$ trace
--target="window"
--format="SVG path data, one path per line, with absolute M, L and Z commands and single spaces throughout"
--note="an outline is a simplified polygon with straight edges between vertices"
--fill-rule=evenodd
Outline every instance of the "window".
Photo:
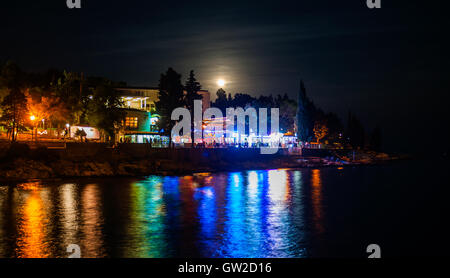
M 138 126 L 138 118 L 136 117 L 126 117 L 125 120 L 125 126 L 128 128 L 137 128 Z

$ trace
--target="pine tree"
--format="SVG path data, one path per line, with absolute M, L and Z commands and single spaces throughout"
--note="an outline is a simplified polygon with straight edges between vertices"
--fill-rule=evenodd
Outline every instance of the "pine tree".
M 194 100 L 197 100 L 202 99 L 201 95 L 197 94 L 199 93 L 197 92 L 201 90 L 201 86 L 200 83 L 196 81 L 195 75 L 193 70 L 191 70 L 188 78 L 185 84 L 186 95 L 185 96 L 185 102 L 186 107 L 189 111 L 193 112 L 193 108 Z
M 161 117 L 158 122 L 158 126 L 161 131 L 165 134 L 169 136 L 169 146 L 173 145 L 172 144 L 171 131 L 174 125 L 174 124 L 171 120 L 171 115 L 173 110 L 179 107 L 183 107 L 185 104 L 183 90 L 183 86 L 181 83 L 181 75 L 179 74 L 171 68 L 169 68 L 166 73 L 161 75 L 159 82 L 159 101 L 155 102 L 156 109 L 158 113 Z
M 194 117 L 194 100 L 197 100 L 202 99 L 202 96 L 197 93 L 201 90 L 201 86 L 200 83 L 196 81 L 195 75 L 193 70 L 191 70 L 188 78 L 185 84 L 186 95 L 185 96 L 185 102 L 186 108 L 190 111 L 191 117 L 192 120 Z M 191 132 L 191 143 L 192 141 L 191 148 L 194 144 L 194 134 L 195 133 Z M 195 130 L 194 129 L 194 123 L 195 122 L 191 121 L 191 131 Z
M 313 121 L 312 117 L 314 108 L 314 104 L 309 100 L 306 94 L 306 90 L 303 81 L 300 81 L 300 90 L 298 95 L 297 108 L 297 137 L 299 141 L 306 142 L 312 138 Z

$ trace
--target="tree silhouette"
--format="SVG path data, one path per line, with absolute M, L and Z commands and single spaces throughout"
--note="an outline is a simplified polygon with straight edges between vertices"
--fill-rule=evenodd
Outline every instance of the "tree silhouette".
M 227 105 L 227 96 L 225 90 L 224 90 L 221 88 L 220 87 L 216 93 L 216 99 L 214 103 L 214 106 L 220 109 L 225 116 Z
M 297 136 L 300 141 L 306 142 L 310 140 L 312 136 L 313 124 L 313 115 L 315 108 L 314 104 L 309 100 L 306 94 L 306 89 L 302 80 L 300 83 L 300 90 L 298 94 L 297 109 Z
M 23 90 L 24 90 L 23 85 L 24 74 L 17 65 L 8 61 L 1 71 L 0 82 L 1 86 L 7 89 L 9 92 L 3 99 L 0 105 L 2 109 L 2 113 L 0 119 L 0 124 L 6 128 L 11 136 L 11 141 L 14 142 L 17 140 L 16 134 L 26 129 L 26 124 L 28 112 L 27 110 L 26 99 Z
M 179 74 L 171 68 L 169 68 L 166 73 L 161 74 L 159 82 L 159 100 L 155 104 L 156 108 L 158 112 L 161 117 L 158 123 L 161 133 L 169 136 L 169 146 L 172 146 L 172 142 L 171 131 L 174 125 L 174 124 L 171 120 L 171 115 L 173 110 L 179 107 L 183 107 L 185 104 L 183 91 L 183 87 L 181 83 L 181 75 Z
M 369 145 L 370 143 L 370 148 L 375 151 L 380 152 L 382 147 L 382 132 L 380 127 L 378 125 L 372 132 L 370 138 Z
M 288 98 L 289 97 L 285 94 L 284 96 L 278 95 L 275 101 L 275 107 L 279 108 L 279 123 L 281 132 L 284 133 L 290 132 L 294 133 L 294 126 L 296 114 L 297 105 L 295 101 Z
M 92 90 L 92 99 L 89 99 L 88 106 L 88 112 L 86 113 L 86 117 L 90 124 L 96 126 L 100 131 L 105 141 L 109 141 L 108 137 L 114 144 L 115 140 L 115 136 L 121 125 L 126 113 L 120 108 L 123 104 L 123 103 L 118 93 L 114 88 L 114 84 L 108 80 L 104 80 Z
M 365 132 L 363 127 L 361 123 L 357 117 L 349 111 L 348 116 L 348 121 L 346 135 L 347 136 L 347 140 L 352 147 L 353 148 L 363 148 L 365 144 Z
M 194 100 L 197 100 L 202 99 L 202 96 L 197 93 L 201 90 L 201 86 L 200 83 L 196 81 L 195 75 L 193 70 L 191 70 L 188 78 L 185 84 L 186 95 L 185 96 L 185 104 L 186 108 L 190 111 L 191 117 L 192 120 L 194 117 Z M 192 141 L 191 147 L 193 146 L 194 140 L 194 134 L 195 133 L 191 132 L 191 143 Z M 195 130 L 194 129 L 194 123 L 195 122 L 191 121 L 191 131 Z
M 59 78 L 54 86 L 57 95 L 61 100 L 70 112 L 71 119 L 70 120 L 72 123 L 79 124 L 83 122 L 82 116 L 86 113 L 87 107 L 88 98 L 87 91 L 87 85 L 80 75 L 76 73 L 64 71 L 62 76 Z
M 202 99 L 201 95 L 197 94 L 199 93 L 197 92 L 201 90 L 201 86 L 200 83 L 196 81 L 195 75 L 193 70 L 191 70 L 188 78 L 185 84 L 186 95 L 185 96 L 185 104 L 187 109 L 192 112 L 194 107 L 193 108 L 194 100 Z

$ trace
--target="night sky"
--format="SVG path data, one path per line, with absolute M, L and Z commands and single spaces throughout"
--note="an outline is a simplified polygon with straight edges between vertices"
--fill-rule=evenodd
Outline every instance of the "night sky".
M 327 1 L 323 0 L 298 1 L 205 1 L 112 1 L 82 0 L 82 9 L 67 9 L 65 0 L 53 1 L 15 1 L 11 3 L 2 3 L 0 21 L 2 31 L 0 47 L 0 61 L 13 60 L 26 70 L 42 71 L 51 67 L 107 77 L 117 81 L 124 81 L 133 86 L 157 86 L 160 73 L 171 67 L 182 74 L 184 82 L 190 69 L 194 69 L 201 84 L 215 96 L 217 79 L 224 78 L 227 83 L 224 89 L 230 93 L 246 93 L 256 96 L 263 94 L 287 94 L 294 98 L 299 88 L 299 80 L 303 78 L 309 97 L 324 110 L 338 113 L 345 122 L 349 108 L 363 121 L 369 131 L 378 123 L 382 128 L 386 150 L 409 151 L 418 150 L 422 142 L 448 139 L 447 104 L 444 98 L 449 92 L 448 45 L 445 41 L 449 35 L 446 9 L 437 2 L 429 1 L 392 1 L 382 0 L 382 9 L 367 9 L 366 0 Z

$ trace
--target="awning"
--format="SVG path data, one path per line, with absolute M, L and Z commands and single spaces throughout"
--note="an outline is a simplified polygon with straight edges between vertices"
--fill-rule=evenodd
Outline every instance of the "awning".
M 160 135 L 160 133 L 158 132 L 152 132 L 136 131 L 125 131 L 124 134 L 127 135 Z

